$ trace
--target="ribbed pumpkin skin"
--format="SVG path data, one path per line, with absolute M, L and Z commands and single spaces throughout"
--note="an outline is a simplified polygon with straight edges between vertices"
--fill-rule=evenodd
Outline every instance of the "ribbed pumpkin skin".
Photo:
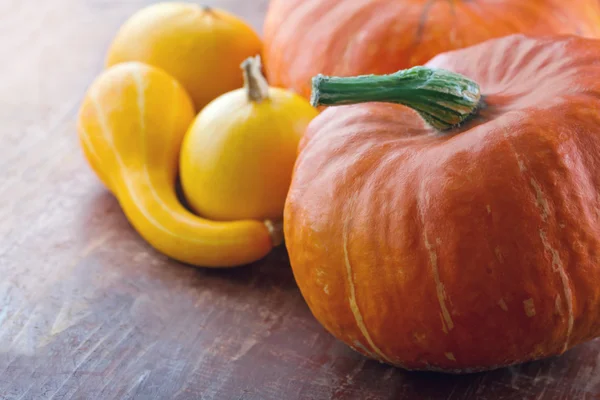
M 569 37 L 550 40 L 515 35 L 440 55 L 427 64 L 463 74 L 480 83 L 487 105 L 478 118 L 451 134 L 433 133 L 415 112 L 399 105 L 372 103 L 328 108 L 312 122 L 302 143 L 285 209 L 284 231 L 292 267 L 299 287 L 314 315 L 332 334 L 366 356 L 407 368 L 456 372 L 483 370 L 559 354 L 575 345 L 600 335 L 600 190 L 600 41 Z
M 439 53 L 473 45 L 489 39 L 516 33 L 532 35 L 563 34 L 577 34 L 589 37 L 600 37 L 600 3 L 596 0 L 499 0 L 493 1 L 389 0 L 271 0 L 264 28 L 264 52 L 267 76 L 272 85 L 292 88 L 308 98 L 310 94 L 310 78 L 318 73 L 340 76 L 389 73 L 426 62 Z

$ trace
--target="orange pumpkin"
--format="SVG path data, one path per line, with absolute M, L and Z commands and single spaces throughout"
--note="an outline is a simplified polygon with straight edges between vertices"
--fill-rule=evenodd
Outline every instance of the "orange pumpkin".
M 284 212 L 285 238 L 295 278 L 313 314 L 332 334 L 366 356 L 408 369 L 459 372 L 483 370 L 556 355 L 600 335 L 600 109 L 600 41 L 564 36 L 553 40 L 513 35 L 437 56 L 424 66 L 392 74 L 343 78 L 319 76 L 314 79 L 313 104 L 330 106 L 312 121 L 302 142 Z
M 550 0 L 442 1 L 418 0 L 271 0 L 264 28 L 264 59 L 268 80 L 272 85 L 292 88 L 308 98 L 310 91 L 310 78 L 319 73 L 341 76 L 347 76 L 372 73 L 384 74 L 424 63 L 439 53 L 473 45 L 489 39 L 516 33 L 532 35 L 563 34 L 578 34 L 591 37 L 600 37 L 600 2 L 596 0 L 580 0 L 574 1 Z

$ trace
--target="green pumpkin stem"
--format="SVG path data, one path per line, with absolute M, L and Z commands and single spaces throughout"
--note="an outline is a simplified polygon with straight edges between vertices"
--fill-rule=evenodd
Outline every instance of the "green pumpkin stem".
M 313 78 L 311 102 L 313 106 L 329 106 L 344 105 L 368 102 L 384 102 L 400 104 L 411 108 L 420 114 L 425 121 L 434 128 L 440 131 L 444 131 L 456 127 L 476 113 L 482 99 L 479 85 L 475 82 L 462 75 L 445 70 L 418 66 L 387 75 L 364 75 L 352 77 L 333 77 L 318 75 Z

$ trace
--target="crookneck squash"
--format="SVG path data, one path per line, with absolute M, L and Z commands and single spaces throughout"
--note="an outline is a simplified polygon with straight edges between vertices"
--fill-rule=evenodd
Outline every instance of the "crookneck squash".
M 245 220 L 226 222 L 211 221 L 193 214 L 180 204 L 175 190 L 181 144 L 185 133 L 194 117 L 192 100 L 179 82 L 161 69 L 137 62 L 125 62 L 109 68 L 97 77 L 87 91 L 79 112 L 78 135 L 86 158 L 100 179 L 115 196 L 131 224 L 149 244 L 162 253 L 181 262 L 204 267 L 228 267 L 246 264 L 261 258 L 280 242 L 280 233 L 275 224 L 269 221 Z
M 319 73 L 340 76 L 348 76 L 373 73 L 384 74 L 424 63 L 439 53 L 476 44 L 486 40 L 516 33 L 532 35 L 563 34 L 575 34 L 592 37 L 600 37 L 600 3 L 596 0 L 498 0 L 492 1 L 422 0 L 271 0 L 264 27 L 264 53 L 267 77 L 272 85 L 291 88 L 308 97 L 310 93 L 310 78 Z
M 429 63 L 393 74 L 350 77 L 317 76 L 314 80 L 313 104 L 330 106 L 310 123 L 302 142 L 283 216 L 285 237 L 295 278 L 313 314 L 334 335 L 365 356 L 410 369 L 461 372 L 483 370 L 560 354 L 576 345 L 600 335 L 600 67 L 600 41 L 574 37 L 535 39 L 516 34 L 436 56 Z

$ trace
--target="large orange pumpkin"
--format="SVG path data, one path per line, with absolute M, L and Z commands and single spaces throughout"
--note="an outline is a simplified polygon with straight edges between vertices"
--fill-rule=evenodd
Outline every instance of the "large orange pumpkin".
M 561 34 L 576 34 L 592 37 L 600 37 L 600 2 L 596 0 L 506 0 L 484 1 L 427 0 L 271 0 L 264 28 L 265 68 L 271 85 L 292 88 L 307 97 L 310 93 L 310 78 L 319 73 L 341 76 L 375 73 L 388 73 L 424 63 L 439 53 L 476 44 L 489 39 L 516 33 L 532 35 Z
M 544 39 L 513 35 L 437 56 L 425 65 L 392 75 L 340 78 L 319 76 L 314 79 L 313 103 L 329 105 L 311 124 L 302 142 L 285 208 L 284 233 L 295 278 L 313 314 L 332 334 L 366 356 L 409 369 L 461 372 L 483 370 L 560 354 L 576 345 L 600 335 L 600 93 L 600 41 L 566 36 Z

